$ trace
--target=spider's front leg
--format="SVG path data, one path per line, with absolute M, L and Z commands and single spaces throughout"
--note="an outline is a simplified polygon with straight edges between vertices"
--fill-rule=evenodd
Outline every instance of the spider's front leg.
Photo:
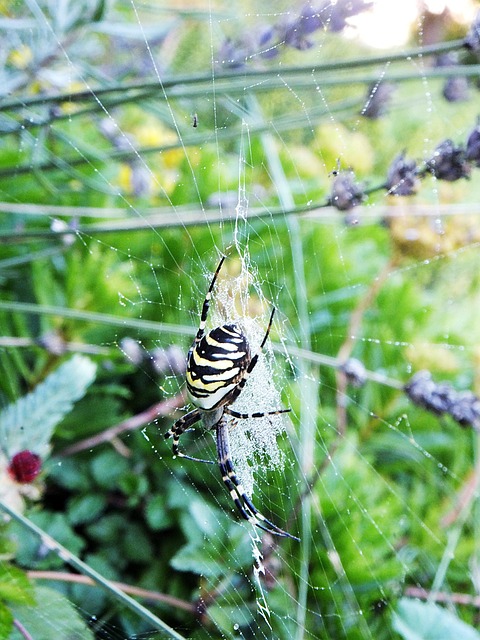
M 173 424 L 171 428 L 164 435 L 165 439 L 173 438 L 172 449 L 173 455 L 176 456 L 199 462 L 214 464 L 214 461 L 201 459 L 189 456 L 183 453 L 179 450 L 179 441 L 182 434 L 191 427 L 202 419 L 202 412 L 198 409 L 194 409 L 183 416 Z

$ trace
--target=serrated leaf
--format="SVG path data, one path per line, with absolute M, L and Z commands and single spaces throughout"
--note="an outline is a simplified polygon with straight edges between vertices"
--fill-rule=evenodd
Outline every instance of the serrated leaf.
M 480 634 L 472 627 L 461 620 L 449 611 L 431 602 L 423 602 L 402 597 L 397 606 L 397 610 L 393 617 L 393 628 L 406 640 L 441 640 L 457 638 L 464 640 L 480 640 Z
M 35 586 L 35 599 L 37 604 L 35 607 L 17 606 L 12 607 L 12 612 L 15 618 L 20 621 L 33 639 L 37 640 L 52 640 L 52 638 L 60 638 L 64 640 L 94 640 L 93 634 L 72 604 L 60 593 L 49 588 L 41 586 Z M 22 636 L 15 632 L 10 636 L 11 640 L 23 640 Z
M 13 616 L 11 612 L 5 605 L 0 602 L 0 638 L 10 638 L 10 634 L 13 628 Z
M 71 410 L 74 403 L 82 397 L 95 377 L 96 366 L 88 357 L 76 355 L 68 361 L 62 364 L 30 393 L 5 408 L 0 414 L 0 444 L 9 459 L 17 452 L 28 449 L 43 457 L 47 456 L 49 443 L 55 427 Z
M 25 573 L 16 567 L 5 563 L 0 563 L 0 600 L 33 605 L 34 602 L 32 586 Z

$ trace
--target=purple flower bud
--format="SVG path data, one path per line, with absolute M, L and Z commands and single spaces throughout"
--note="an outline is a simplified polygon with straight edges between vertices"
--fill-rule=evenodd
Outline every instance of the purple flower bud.
M 439 55 L 435 57 L 434 62 L 434 67 L 440 68 L 453 67 L 458 65 L 458 56 L 456 52 L 446 52 Z
M 423 370 L 416 373 L 404 386 L 404 390 L 407 395 L 414 404 L 421 406 L 427 409 L 430 409 L 430 404 L 429 400 L 435 388 L 435 384 L 432 379 L 429 371 Z
M 334 180 L 332 186 L 331 195 L 329 201 L 331 205 L 342 211 L 347 211 L 362 203 L 365 197 L 364 190 L 359 184 L 355 182 L 355 176 L 353 171 L 346 171 L 338 174 Z
M 471 391 L 466 391 L 462 393 L 459 393 L 455 402 L 450 412 L 453 418 L 462 426 L 471 426 L 477 429 L 480 429 L 480 401 Z
M 297 19 L 284 25 L 282 29 L 279 25 L 278 29 L 281 42 L 282 41 L 287 45 L 301 51 L 309 49 L 313 46 L 313 42 L 307 38 L 303 29 L 304 25 L 302 19 Z
M 370 86 L 367 95 L 367 99 L 361 113 L 365 117 L 372 119 L 376 119 L 385 114 L 387 110 L 395 88 L 391 83 L 381 82 Z
M 480 10 L 476 16 L 473 22 L 467 35 L 464 40 L 464 46 L 468 49 L 474 52 L 480 52 Z
M 45 334 L 39 337 L 36 341 L 37 344 L 45 349 L 50 353 L 56 356 L 60 356 L 64 354 L 67 350 L 67 346 L 64 339 L 59 333 L 53 331 Z
M 404 386 L 404 390 L 412 402 L 437 415 L 448 414 L 463 427 L 468 425 L 480 431 L 480 399 L 470 391 L 458 392 L 447 383 L 435 383 L 431 378 L 431 374 L 427 371 L 420 371 L 412 377 L 408 383 Z
M 417 190 L 419 182 L 417 175 L 417 168 L 415 160 L 405 160 L 405 152 L 402 152 L 395 157 L 388 170 L 386 188 L 391 195 L 408 196 L 415 194 Z
M 226 68 L 235 69 L 245 67 L 246 61 L 250 54 L 242 43 L 235 43 L 229 38 L 227 38 L 220 47 L 218 54 L 219 63 Z
M 341 32 L 348 24 L 347 19 L 365 11 L 372 7 L 374 3 L 363 0 L 336 0 L 338 1 L 334 4 L 327 2 L 325 9 L 330 8 L 331 12 L 327 23 L 329 31 L 334 32 Z
M 183 351 L 178 345 L 172 345 L 166 349 L 156 348 L 150 352 L 150 356 L 153 367 L 155 371 L 158 375 L 184 375 L 186 368 L 186 359 Z
M 137 197 L 147 197 L 151 194 L 152 182 L 152 176 L 150 170 L 141 161 L 133 161 L 131 164 L 131 185 L 133 194 Z
M 459 102 L 466 101 L 470 98 L 469 91 L 469 87 L 467 78 L 463 76 L 454 76 L 446 79 L 442 92 L 445 99 L 449 102 Z
M 356 387 L 362 387 L 365 383 L 367 379 L 365 367 L 362 362 L 357 359 L 353 358 L 349 358 L 341 367 L 341 369 L 345 375 L 349 383 Z
M 303 34 L 307 35 L 325 27 L 326 23 L 324 15 L 324 6 L 316 6 L 312 3 L 306 3 L 302 9 L 298 21 L 301 25 Z
M 276 29 L 273 27 L 267 27 L 259 36 L 258 44 L 261 51 L 261 57 L 267 59 L 271 59 L 279 55 L 279 51 L 278 42 L 274 39 L 275 37 Z
M 460 147 L 456 147 L 451 140 L 447 139 L 437 146 L 432 158 L 426 162 L 426 166 L 427 170 L 438 179 L 449 181 L 455 181 L 463 177 L 468 178 L 470 174 L 470 167 L 466 159 L 464 150 Z
M 480 119 L 476 126 L 470 134 L 467 140 L 466 151 L 466 157 L 469 161 L 474 163 L 476 167 L 480 167 Z
M 120 348 L 127 361 L 130 362 L 136 366 L 140 366 L 142 363 L 146 355 L 146 353 L 144 349 L 140 343 L 132 338 L 127 336 L 123 338 L 120 342 Z

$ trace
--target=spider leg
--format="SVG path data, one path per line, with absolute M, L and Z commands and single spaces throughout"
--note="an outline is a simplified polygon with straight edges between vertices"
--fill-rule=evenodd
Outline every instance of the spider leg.
M 230 455 L 228 435 L 228 428 L 225 421 L 222 418 L 216 426 L 218 462 L 222 475 L 223 481 L 227 487 L 236 506 L 242 517 L 249 522 L 270 533 L 282 537 L 288 537 L 296 540 L 300 539 L 280 528 L 260 513 L 246 494 L 244 489 L 238 479 L 234 470 Z
M 169 431 L 164 435 L 165 439 L 173 437 L 172 450 L 174 456 L 182 457 L 193 461 L 211 464 L 214 464 L 214 461 L 197 458 L 187 455 L 181 452 L 178 448 L 180 437 L 185 431 L 189 430 L 191 426 L 201 420 L 202 414 L 200 410 L 195 409 L 183 416 L 173 424 Z
M 194 342 L 194 347 L 201 340 L 205 332 L 205 328 L 208 315 L 209 307 L 213 289 L 219 273 L 222 266 L 227 256 L 223 255 L 218 265 L 211 282 L 203 303 L 199 327 Z
M 290 408 L 286 409 L 282 409 L 273 411 L 263 412 L 245 413 L 241 413 L 231 409 L 230 407 L 225 407 L 224 412 L 238 419 L 262 418 L 264 417 L 276 415 L 289 412 L 292 410 Z

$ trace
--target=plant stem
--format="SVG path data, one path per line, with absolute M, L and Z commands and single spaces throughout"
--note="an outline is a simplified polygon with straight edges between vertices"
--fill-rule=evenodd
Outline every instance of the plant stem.
M 55 540 L 48 534 L 22 514 L 14 510 L 2 501 L 0 501 L 0 508 L 19 524 L 39 537 L 44 547 L 56 553 L 61 559 L 84 575 L 88 576 L 99 586 L 112 595 L 115 599 L 123 604 L 132 611 L 155 628 L 165 632 L 172 638 L 179 640 L 186 640 L 182 636 L 143 606 L 122 591 L 113 583 L 107 580 L 101 575 L 73 554 L 66 548 Z
M 52 315 L 70 319 L 80 320 L 95 323 L 99 323 L 133 329 L 171 334 L 190 336 L 194 334 L 195 330 L 189 327 L 158 322 L 125 317 L 125 318 L 111 314 L 82 311 L 74 309 L 49 305 L 39 305 L 31 303 L 0 301 L 0 310 L 23 313 L 30 313 L 38 315 Z
M 463 48 L 464 44 L 462 39 L 413 48 L 393 54 L 363 57 L 347 60 L 340 60 L 319 64 L 311 63 L 307 65 L 284 67 L 281 72 L 282 77 L 297 76 L 302 73 L 312 74 L 380 65 L 438 54 L 456 50 Z M 50 103 L 96 101 L 103 96 L 116 93 L 121 93 L 125 95 L 130 91 L 158 90 L 159 86 L 158 77 L 153 80 L 129 83 L 122 83 L 105 87 L 99 87 L 74 93 L 61 93 L 40 97 L 36 96 L 19 98 L 4 101 L 0 106 L 0 112 L 15 109 L 22 109 L 29 106 L 40 105 L 45 105 Z M 271 69 L 256 70 L 252 69 L 244 69 L 240 71 L 216 72 L 216 83 L 226 80 L 236 80 L 240 76 L 247 84 L 252 79 L 258 80 L 264 78 L 269 79 L 273 73 Z M 211 85 L 211 72 L 199 74 L 179 76 L 162 79 L 162 88 L 166 90 L 172 87 L 196 84 L 204 84 Z
M 157 418 L 168 415 L 172 412 L 172 410 L 181 406 L 185 403 L 185 397 L 183 393 L 167 399 L 153 405 L 144 411 L 121 422 L 93 436 L 77 442 L 67 447 L 54 455 L 65 457 L 87 449 L 90 449 L 106 442 L 110 442 L 124 432 L 134 430 L 152 422 Z
M 129 594 L 151 601 L 157 601 L 183 610 L 195 615 L 197 610 L 196 605 L 166 594 L 141 588 L 131 585 L 119 582 L 112 581 L 112 584 L 125 593 Z M 36 580 L 45 580 L 67 582 L 92 586 L 96 586 L 95 581 L 91 578 L 84 575 L 60 572 L 56 571 L 40 571 L 32 570 L 27 572 L 29 578 Z
M 13 623 L 14 627 L 17 629 L 20 634 L 24 639 L 25 640 L 33 640 L 32 636 L 31 635 L 22 624 L 19 620 L 15 619 L 14 618 Z
M 433 600 L 437 602 L 449 603 L 453 603 L 458 605 L 473 606 L 480 609 L 480 596 L 473 596 L 468 594 L 460 593 L 440 592 L 438 591 L 433 594 Z M 432 600 L 432 593 L 425 589 L 414 586 L 410 586 L 405 588 L 404 594 L 406 597 L 417 598 L 424 600 Z

